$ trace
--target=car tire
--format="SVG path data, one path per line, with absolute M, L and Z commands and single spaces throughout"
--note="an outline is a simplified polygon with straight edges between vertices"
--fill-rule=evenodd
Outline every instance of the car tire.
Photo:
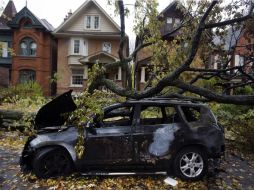
M 54 148 L 45 148 L 37 152 L 33 160 L 33 171 L 36 176 L 40 178 L 46 178 L 62 176 L 66 176 L 70 174 L 73 170 L 73 163 L 71 158 L 68 152 L 63 148 L 58 148 L 52 147 Z
M 204 151 L 197 147 L 186 147 L 177 153 L 174 159 L 173 164 L 173 168 L 176 175 L 178 177 L 183 180 L 190 181 L 196 181 L 202 179 L 207 172 L 208 164 L 207 154 Z

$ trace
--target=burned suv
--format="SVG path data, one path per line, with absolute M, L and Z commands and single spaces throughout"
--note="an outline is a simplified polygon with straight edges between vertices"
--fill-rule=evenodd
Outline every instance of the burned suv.
M 20 162 L 22 170 L 31 170 L 39 177 L 45 178 L 49 177 L 69 174 L 74 171 L 92 175 L 117 173 L 121 172 L 142 173 L 153 172 L 151 173 L 164 172 L 174 174 L 184 180 L 197 180 L 202 178 L 207 172 L 209 158 L 218 158 L 224 153 L 224 137 L 223 130 L 219 124 L 211 111 L 206 105 L 189 101 L 155 98 L 139 100 L 129 100 L 125 102 L 112 105 L 105 108 L 103 119 L 94 118 L 94 123 L 84 124 L 85 132 L 85 141 L 84 139 L 85 152 L 82 159 L 78 159 L 75 150 L 78 133 L 75 126 L 62 126 L 65 120 L 61 113 L 73 111 L 76 107 L 71 97 L 71 92 L 67 92 L 41 108 L 36 116 L 35 123 L 39 133 L 36 136 L 30 137 L 25 146 L 21 158 Z

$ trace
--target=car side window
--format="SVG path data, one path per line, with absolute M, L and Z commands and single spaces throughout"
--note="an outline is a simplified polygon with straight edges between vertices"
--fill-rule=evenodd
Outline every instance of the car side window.
M 168 106 L 166 107 L 165 108 L 166 118 L 164 119 L 164 123 L 175 123 L 180 122 L 180 119 L 178 113 L 177 113 L 175 108 L 174 107 L 170 107 Z
M 201 120 L 201 114 L 200 110 L 201 111 L 200 107 L 193 107 L 183 106 L 181 107 L 187 121 L 190 122 L 196 122 Z
M 178 122 L 176 121 L 180 119 L 179 118 L 174 107 L 166 106 L 143 106 L 141 107 L 140 120 L 140 124 L 143 125 L 148 125 L 165 124 L 169 124 L 174 122 Z
M 104 127 L 122 126 L 130 126 L 132 123 L 133 107 L 129 107 L 125 106 L 123 107 L 119 107 L 109 111 L 110 112 L 106 112 L 103 119 L 102 120 L 104 124 Z

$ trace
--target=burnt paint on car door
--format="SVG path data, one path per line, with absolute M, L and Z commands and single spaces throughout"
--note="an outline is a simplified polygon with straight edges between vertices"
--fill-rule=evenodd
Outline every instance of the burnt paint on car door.
M 119 164 L 127 163 L 131 161 L 132 161 L 132 154 L 131 131 L 131 126 L 113 126 L 115 127 L 101 128 L 96 129 L 96 134 L 87 133 L 87 135 L 85 143 L 85 155 L 84 159 L 86 163 L 87 163 L 94 164 L 92 163 L 101 164 L 110 164 L 108 165 Z
M 145 119 L 142 113 L 146 108 L 140 108 L 140 117 L 134 131 L 133 136 L 134 147 L 135 147 L 136 162 L 145 165 L 149 167 L 158 167 L 160 166 L 165 168 L 165 164 L 169 165 L 168 164 L 168 160 L 171 157 L 170 152 L 170 148 L 173 143 L 175 139 L 175 132 L 180 129 L 179 122 L 175 120 L 176 116 L 176 111 L 174 107 L 167 107 L 171 109 L 165 109 L 165 106 L 162 105 L 161 107 L 150 106 L 153 107 L 149 112 L 145 113 Z M 154 115 L 150 111 L 156 112 Z M 171 111 L 173 113 L 167 113 Z

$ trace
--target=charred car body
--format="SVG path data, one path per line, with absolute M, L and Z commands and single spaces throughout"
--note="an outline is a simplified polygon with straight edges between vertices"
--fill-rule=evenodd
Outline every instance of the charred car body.
M 75 126 L 67 126 L 61 127 L 65 121 L 62 114 L 77 109 L 71 97 L 71 92 L 67 92 L 43 107 L 39 111 L 35 120 L 35 125 L 38 130 L 38 135 L 29 138 L 22 153 L 20 162 L 22 170 L 31 170 L 39 177 L 45 178 L 55 176 L 66 175 L 74 171 L 85 173 L 95 174 L 99 172 L 105 173 L 114 172 L 152 172 L 165 171 L 169 173 L 173 173 L 182 179 L 187 180 L 197 180 L 202 178 L 207 172 L 208 162 L 208 158 L 218 158 L 224 153 L 224 136 L 223 131 L 210 109 L 205 105 L 188 101 L 169 99 L 160 99 L 156 98 L 139 100 L 129 100 L 123 103 L 116 104 L 109 106 L 104 109 L 104 118 L 98 121 L 95 116 L 93 123 L 84 125 L 85 131 L 85 152 L 82 159 L 78 159 L 74 148 L 77 141 L 78 134 Z

